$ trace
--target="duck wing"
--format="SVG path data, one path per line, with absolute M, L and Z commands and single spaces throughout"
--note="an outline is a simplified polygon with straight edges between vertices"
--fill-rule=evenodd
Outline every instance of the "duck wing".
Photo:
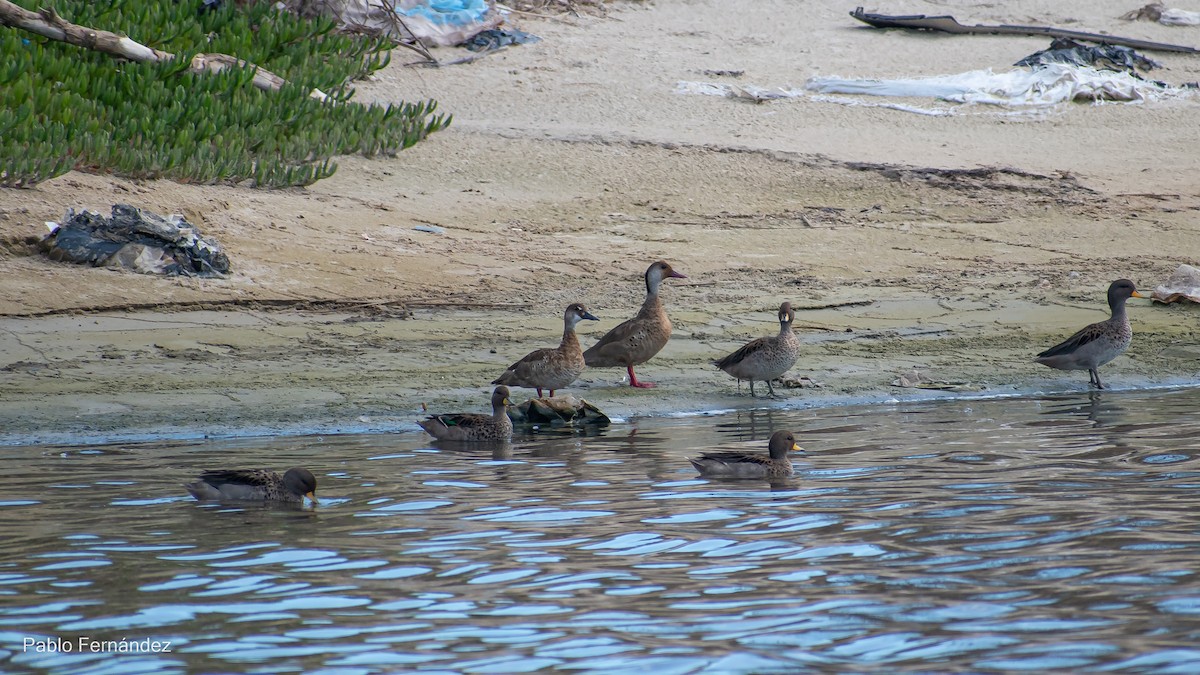
M 254 487 L 268 487 L 277 484 L 279 480 L 278 475 L 268 470 L 210 470 L 200 473 L 199 480 L 220 490 L 223 486 L 232 485 Z
M 432 415 L 426 421 L 439 423 L 443 426 L 450 428 L 472 429 L 483 428 L 489 425 L 494 419 L 490 416 L 472 413 L 461 413 L 457 414 Z
M 1071 336 L 1061 343 L 1050 348 L 1038 354 L 1038 358 L 1055 356 L 1073 353 L 1083 346 L 1100 338 L 1104 335 L 1104 323 L 1095 323 L 1085 327 Z
M 515 370 L 521 365 L 541 362 L 550 359 L 559 352 L 554 348 L 543 348 L 532 351 L 517 362 L 511 365 L 507 370 Z
M 723 451 L 700 454 L 699 461 L 707 460 L 716 462 L 727 465 L 736 464 L 745 464 L 760 465 L 764 467 L 768 467 L 772 465 L 769 456 L 755 453 L 736 451 Z
M 764 349 L 770 343 L 769 338 L 763 337 L 749 342 L 737 350 L 721 359 L 712 362 L 717 368 L 724 369 L 742 362 L 752 355 Z

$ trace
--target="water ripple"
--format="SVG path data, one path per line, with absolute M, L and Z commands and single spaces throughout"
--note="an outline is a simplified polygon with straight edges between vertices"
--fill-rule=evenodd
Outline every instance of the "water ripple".
M 724 416 L 615 425 L 599 436 L 537 435 L 517 438 L 501 460 L 490 450 L 433 447 L 418 434 L 143 444 L 64 453 L 52 448 L 8 448 L 0 515 L 0 669 L 77 673 L 192 671 L 347 672 L 529 672 L 555 669 L 594 673 L 793 672 L 806 670 L 919 672 L 1056 671 L 1190 673 L 1200 670 L 1200 579 L 1194 562 L 1200 550 L 1200 450 L 1199 391 L 1088 395 L 805 411 L 750 411 Z M 250 466 L 309 466 L 321 480 L 322 503 L 315 507 L 200 506 L 178 492 L 179 475 L 233 459 Z M 776 484 L 699 479 L 684 459 L 695 447 L 758 447 L 778 428 L 798 429 L 806 449 L 794 479 Z M 73 640 L 83 636 L 107 640 L 154 638 L 176 643 L 169 654 L 99 654 L 28 649 L 23 640 Z

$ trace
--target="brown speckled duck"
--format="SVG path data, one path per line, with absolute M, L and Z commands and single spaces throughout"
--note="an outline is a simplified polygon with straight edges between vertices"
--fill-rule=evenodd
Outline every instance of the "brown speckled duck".
M 768 478 L 784 478 L 792 475 L 794 469 L 787 453 L 800 449 L 795 440 L 794 434 L 789 431 L 777 431 L 769 439 L 769 455 L 765 456 L 760 454 L 740 451 L 728 451 L 705 453 L 696 459 L 688 459 L 704 477 L 761 479 Z
M 505 441 L 511 439 L 513 425 L 507 413 L 509 390 L 506 386 L 498 386 L 494 389 L 491 399 L 492 415 L 464 413 L 433 415 L 417 423 L 431 435 L 439 440 L 464 441 Z
M 1061 343 L 1037 355 L 1035 362 L 1060 370 L 1089 370 L 1089 384 L 1099 389 L 1104 389 L 1098 373 L 1098 367 L 1111 361 L 1125 351 L 1131 343 L 1132 331 L 1126 312 L 1126 302 L 1131 297 L 1150 298 L 1137 291 L 1133 282 L 1125 278 L 1112 282 L 1106 296 L 1112 315 L 1108 320 L 1088 325 Z
M 567 307 L 564 313 L 564 332 L 558 348 L 544 348 L 533 351 L 511 366 L 492 383 L 537 389 L 538 398 L 542 398 L 542 389 L 548 389 L 552 398 L 555 390 L 563 388 L 575 381 L 583 371 L 586 365 L 575 328 L 580 320 L 597 320 L 582 303 L 573 303 Z
M 612 329 L 583 354 L 587 367 L 626 367 L 631 386 L 642 388 L 654 387 L 654 383 L 638 381 L 634 373 L 633 366 L 644 363 L 658 353 L 668 342 L 673 327 L 658 297 L 659 286 L 665 278 L 687 278 L 683 274 L 676 272 L 666 261 L 658 261 L 650 266 L 645 273 L 647 296 L 637 315 Z
M 755 396 L 753 384 L 755 380 L 766 381 L 770 396 L 776 396 L 771 384 L 771 380 L 782 375 L 795 364 L 799 356 L 800 344 L 793 331 L 793 325 L 795 314 L 789 302 L 782 302 L 778 311 L 780 330 L 777 336 L 758 338 L 749 342 L 737 350 L 721 359 L 712 362 L 715 366 L 737 379 L 739 384 L 741 380 L 749 380 L 751 396 Z
M 273 501 L 299 503 L 306 497 L 317 503 L 315 494 L 316 480 L 311 472 L 302 468 L 291 468 L 281 476 L 277 472 L 266 470 L 212 470 L 202 472 L 197 481 L 184 485 L 192 496 L 199 500 L 232 501 Z

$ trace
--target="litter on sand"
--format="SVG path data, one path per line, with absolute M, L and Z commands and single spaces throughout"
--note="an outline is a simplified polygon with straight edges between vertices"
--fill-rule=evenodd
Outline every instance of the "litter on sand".
M 806 85 L 807 90 L 819 93 L 852 94 L 896 97 L 927 98 L 956 103 L 986 104 L 1010 107 L 1047 107 L 1074 101 L 1094 101 L 1139 102 L 1164 98 L 1181 91 L 1122 72 L 1099 70 L 1092 67 L 1050 63 L 1028 70 L 1013 70 L 997 73 L 990 69 L 965 72 L 960 74 L 898 79 L 856 79 L 832 77 L 811 78 Z
M 1165 7 L 1162 3 L 1151 3 L 1123 15 L 1119 18 L 1132 21 L 1137 20 L 1145 20 L 1171 26 L 1193 26 L 1200 25 L 1200 12 Z
M 495 28 L 482 31 L 465 41 L 462 45 L 471 52 L 483 52 L 490 51 L 516 44 L 525 44 L 541 41 L 538 36 L 516 29 L 507 29 Z
M 51 230 L 41 243 L 42 249 L 51 260 L 129 269 L 138 273 L 221 278 L 230 272 L 230 261 L 215 242 L 204 239 L 197 228 L 178 215 L 165 218 L 126 204 L 115 204 L 111 210 L 111 219 L 93 211 L 69 209 L 63 223 L 47 223 Z
M 1152 299 L 1157 302 L 1168 303 L 1187 301 L 1200 304 L 1200 268 L 1185 264 L 1181 264 L 1175 271 L 1165 284 L 1157 286 L 1152 293 Z
M 1196 84 L 1175 86 L 1145 78 L 1140 75 L 1161 65 L 1137 52 L 1133 48 L 1200 54 L 1200 50 L 1189 47 L 1046 27 L 1028 26 L 963 26 L 951 16 L 906 15 L 898 16 L 865 13 L 860 6 L 850 15 L 875 27 L 934 30 L 957 34 L 1007 34 L 1053 36 L 1051 47 L 1028 55 L 1014 64 L 1019 69 L 997 72 L 990 69 L 943 75 L 890 79 L 825 76 L 810 78 L 802 89 L 787 87 L 771 88 L 723 82 L 677 82 L 675 93 L 722 96 L 757 103 L 796 98 L 854 106 L 881 107 L 934 116 L 964 114 L 960 104 L 983 104 L 1010 109 L 998 114 L 1015 115 L 1026 114 L 1072 102 L 1146 102 L 1195 96 Z M 931 99 L 960 106 L 931 106 L 907 102 L 883 103 L 863 101 L 860 96 Z

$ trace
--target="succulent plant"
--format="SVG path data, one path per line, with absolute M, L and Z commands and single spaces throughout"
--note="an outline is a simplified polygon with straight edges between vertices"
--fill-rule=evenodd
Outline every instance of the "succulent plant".
M 251 179 L 256 186 L 274 188 L 309 184 L 336 172 L 335 155 L 391 156 L 450 124 L 452 116 L 437 113 L 436 101 L 379 105 L 344 104 L 354 95 L 350 83 L 388 64 L 390 41 L 337 33 L 332 19 L 303 19 L 276 9 L 273 2 L 228 3 L 202 12 L 203 0 L 120 0 L 104 3 L 62 0 L 54 6 L 59 15 L 75 23 L 121 33 L 178 56 L 174 61 L 156 64 L 131 63 L 13 29 L 0 28 L 0 186 L 28 187 L 73 169 L 138 178 L 163 178 L 196 183 L 239 183 Z M 280 75 L 290 82 L 281 91 L 266 93 L 252 87 L 253 67 L 232 69 L 216 74 L 193 74 L 186 69 L 194 53 L 227 53 Z M 331 101 L 319 102 L 307 94 L 314 88 L 327 92 Z M 39 1 L 18 0 L 17 4 L 37 10 Z

